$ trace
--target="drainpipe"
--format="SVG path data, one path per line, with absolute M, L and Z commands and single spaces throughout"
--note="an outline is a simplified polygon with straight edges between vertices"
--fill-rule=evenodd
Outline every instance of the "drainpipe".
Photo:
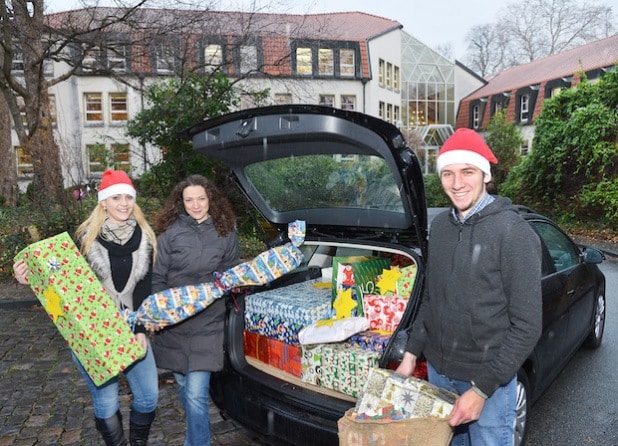
M 366 114 L 366 86 L 369 80 L 368 78 L 362 78 L 361 81 L 363 86 L 362 101 L 362 105 L 363 109 L 362 112 Z
M 144 73 L 140 72 L 137 74 L 138 78 L 140 87 L 140 112 L 144 110 L 144 79 L 145 77 Z M 143 159 L 143 170 L 142 174 L 147 171 L 147 156 L 146 147 L 144 143 L 145 142 L 141 142 L 142 155 Z

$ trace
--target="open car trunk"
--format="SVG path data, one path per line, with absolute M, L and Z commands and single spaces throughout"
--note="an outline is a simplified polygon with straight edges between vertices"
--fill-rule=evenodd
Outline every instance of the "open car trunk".
M 402 358 L 408 331 L 420 301 L 427 222 L 422 174 L 416 157 L 393 125 L 363 114 L 316 106 L 288 105 L 246 110 L 203 122 L 188 131 L 196 151 L 228 164 L 241 190 L 266 221 L 285 239 L 288 224 L 299 219 L 306 223 L 306 239 L 300 247 L 305 258 L 302 266 L 267 285 L 244 290 L 229 297 L 225 341 L 226 361 L 224 370 L 211 376 L 211 396 L 221 411 L 255 431 L 297 445 L 338 445 L 336 422 L 355 402 L 372 367 L 394 368 Z

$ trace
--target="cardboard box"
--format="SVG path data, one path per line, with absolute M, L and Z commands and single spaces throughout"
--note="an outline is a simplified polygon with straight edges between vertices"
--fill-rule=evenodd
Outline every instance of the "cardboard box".
M 363 420 L 356 419 L 351 408 L 338 421 L 339 446 L 363 446 L 386 445 L 427 446 L 448 446 L 453 436 L 453 430 L 448 424 L 447 420 L 431 417 L 394 420 L 375 419 Z
M 134 362 L 145 355 L 145 350 L 137 340 L 111 298 L 107 293 L 69 235 L 65 232 L 56 236 L 32 244 L 16 255 L 15 260 L 24 260 L 28 267 L 28 280 L 31 287 L 55 325 L 96 385 L 101 385 L 124 370 Z

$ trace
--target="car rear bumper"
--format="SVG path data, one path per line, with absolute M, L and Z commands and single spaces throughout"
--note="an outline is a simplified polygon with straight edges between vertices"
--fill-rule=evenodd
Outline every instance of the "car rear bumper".
M 212 374 L 210 390 L 212 399 L 216 406 L 222 411 L 223 415 L 233 419 L 258 434 L 271 440 L 276 440 L 276 445 L 314 446 L 313 445 L 338 446 L 337 421 L 346 409 L 353 405 L 348 402 L 343 402 L 331 412 L 327 412 L 303 403 L 296 399 L 287 397 L 279 390 L 275 399 L 274 393 L 270 392 L 268 386 L 260 384 L 256 381 L 230 371 Z

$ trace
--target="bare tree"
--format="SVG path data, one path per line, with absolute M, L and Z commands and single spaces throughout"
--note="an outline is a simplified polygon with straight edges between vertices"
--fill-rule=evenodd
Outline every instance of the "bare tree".
M 611 36 L 616 28 L 612 7 L 585 0 L 531 0 L 527 2 L 513 2 L 506 5 L 500 13 L 497 23 L 474 27 L 468 35 L 468 50 L 465 59 L 469 66 L 483 76 L 494 73 L 513 66 L 545 57 L 588 43 Z
M 16 173 L 15 168 L 15 162 L 12 151 L 11 142 L 11 124 L 8 105 L 3 94 L 0 97 L 0 206 L 13 206 L 16 204 L 17 192 Z M 0 59 L 3 57 L 0 53 Z
M 79 68 L 86 52 L 76 56 L 67 49 L 82 35 L 91 35 L 98 33 L 113 24 L 115 20 L 102 21 L 100 25 L 84 31 L 84 21 L 79 22 L 79 27 L 67 27 L 61 33 L 50 25 L 44 13 L 44 0 L 6 0 L 0 3 L 0 46 L 2 53 L 0 60 L 0 90 L 7 106 L 11 117 L 13 126 L 18 138 L 20 147 L 32 160 L 33 175 L 31 197 L 43 205 L 64 203 L 66 198 L 59 149 L 54 137 L 48 88 L 71 77 Z M 3 193 L 17 190 L 14 161 L 0 164 Z M 46 77 L 46 68 L 52 60 L 68 62 L 70 68 L 60 76 L 52 78 Z M 9 142 L 3 141 L 1 147 L 2 153 L 1 158 L 5 160 L 15 160 L 8 131 Z
M 492 24 L 475 25 L 467 35 L 468 45 L 468 62 L 472 68 L 476 70 L 478 74 L 484 77 L 500 70 L 505 64 L 504 58 L 507 46 L 503 39 L 503 35 L 499 30 L 499 26 Z

